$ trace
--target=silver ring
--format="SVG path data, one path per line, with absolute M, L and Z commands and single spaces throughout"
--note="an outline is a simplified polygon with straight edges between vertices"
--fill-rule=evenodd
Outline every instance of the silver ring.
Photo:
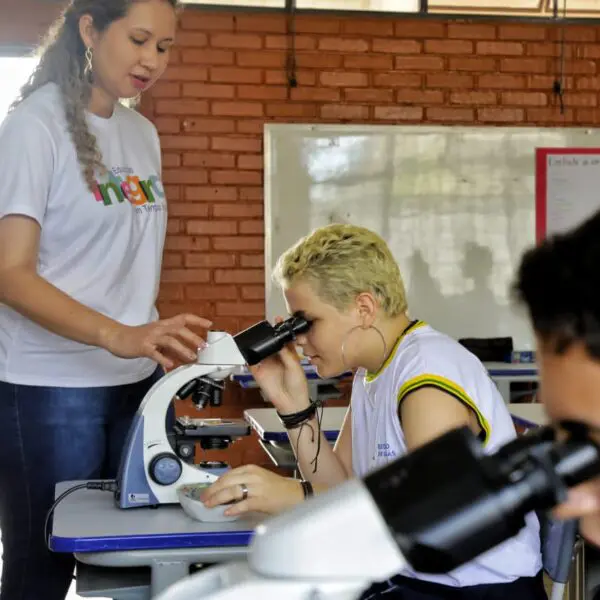
M 248 497 L 248 487 L 244 484 L 240 484 L 242 495 L 241 501 L 243 501 L 247 499 Z

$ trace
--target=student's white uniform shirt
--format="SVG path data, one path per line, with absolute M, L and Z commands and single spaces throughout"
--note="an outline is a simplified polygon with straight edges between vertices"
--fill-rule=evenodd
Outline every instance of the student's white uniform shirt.
M 414 321 L 396 344 L 389 358 L 376 375 L 359 370 L 354 379 L 351 398 L 352 416 L 352 459 L 355 476 L 360 477 L 408 453 L 399 415 L 399 404 L 413 391 L 426 387 L 434 387 L 448 393 L 474 412 L 483 432 L 485 453 L 492 454 L 517 435 L 506 405 L 482 363 L 459 343 L 420 321 Z M 539 523 L 534 513 L 527 516 L 526 525 L 518 535 L 450 573 L 442 575 L 419 573 L 409 568 L 400 574 L 407 576 L 451 586 L 461 587 L 480 584 L 507 583 L 520 577 L 537 575 L 541 567 Z
M 37 270 L 40 276 L 79 302 L 124 324 L 141 326 L 158 318 L 155 303 L 158 290 L 166 225 L 166 201 L 161 179 L 161 161 L 158 135 L 154 126 L 142 115 L 119 104 L 110 118 L 102 118 L 90 113 L 86 115 L 90 132 L 95 136 L 108 174 L 98 173 L 94 193 L 87 188 L 67 126 L 63 104 L 57 85 L 50 83 L 37 90 L 8 115 L 0 127 L 0 216 L 23 215 L 39 222 L 41 233 Z M 50 332 L 5 305 L 0 304 L 0 379 L 9 383 L 66 387 L 108 386 L 132 383 L 150 375 L 157 366 L 151 359 L 121 359 L 100 348 L 83 345 Z

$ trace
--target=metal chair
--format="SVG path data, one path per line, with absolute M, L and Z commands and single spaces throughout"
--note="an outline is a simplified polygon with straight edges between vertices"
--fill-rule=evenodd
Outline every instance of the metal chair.
M 540 524 L 542 563 L 544 571 L 552 581 L 551 600 L 562 600 L 570 576 L 578 542 L 578 520 L 559 521 L 544 513 L 537 513 Z M 568 600 L 578 600 L 573 597 Z

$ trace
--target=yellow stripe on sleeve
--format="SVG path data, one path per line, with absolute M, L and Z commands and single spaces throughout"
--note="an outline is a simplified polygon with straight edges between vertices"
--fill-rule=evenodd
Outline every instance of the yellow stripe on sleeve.
M 387 367 L 392 361 L 401 342 L 408 334 L 426 325 L 425 321 L 417 320 L 410 325 L 402 334 L 395 343 L 387 358 L 378 370 L 372 373 L 367 372 L 365 378 L 366 382 L 373 382 Z
M 424 374 L 413 378 L 404 383 L 401 387 L 398 394 L 398 405 L 402 402 L 405 397 L 412 392 L 425 387 L 433 387 L 441 390 L 451 395 L 472 410 L 476 416 L 483 433 L 483 443 L 487 444 L 491 435 L 491 426 L 476 404 L 469 396 L 463 388 L 454 382 L 441 376 L 430 374 Z

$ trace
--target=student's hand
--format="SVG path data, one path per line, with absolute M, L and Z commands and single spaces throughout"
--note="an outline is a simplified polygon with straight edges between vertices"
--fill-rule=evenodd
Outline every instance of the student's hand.
M 298 355 L 293 344 L 289 344 L 276 354 L 251 367 L 250 370 L 257 384 L 261 389 L 266 399 L 282 414 L 293 413 L 302 410 L 308 406 L 310 401 L 307 380 Z
M 251 367 L 250 370 L 257 384 L 261 389 L 265 397 L 280 413 L 285 414 L 297 412 L 306 408 L 310 401 L 307 380 L 294 344 L 290 343 L 284 347 L 276 354 Z M 280 324 L 284 319 L 278 316 L 275 321 Z
M 234 501 L 223 513 L 227 516 L 235 516 L 250 512 L 259 512 L 269 514 L 277 514 L 303 501 L 304 497 L 301 484 L 298 480 L 283 477 L 263 468 L 253 465 L 247 465 L 233 469 L 221 477 L 203 492 L 201 500 L 207 508 Z M 247 498 L 243 499 L 243 485 L 247 490 Z
M 212 324 L 209 320 L 190 314 L 181 314 L 171 318 L 160 320 L 142 326 L 128 326 L 117 323 L 102 333 L 102 347 L 116 356 L 123 358 L 133 358 L 146 357 L 154 360 L 167 370 L 173 368 L 176 364 L 176 359 L 187 364 L 196 360 L 198 350 L 206 346 L 206 341 L 189 327 L 209 328 Z

